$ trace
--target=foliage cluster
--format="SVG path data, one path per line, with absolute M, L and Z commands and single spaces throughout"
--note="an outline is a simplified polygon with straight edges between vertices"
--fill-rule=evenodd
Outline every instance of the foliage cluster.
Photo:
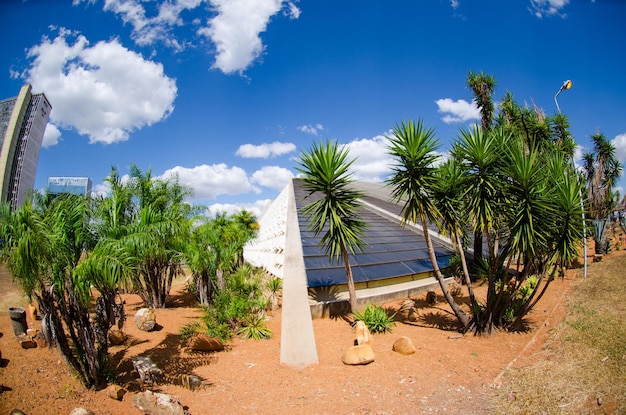
M 371 333 L 382 333 L 391 332 L 395 325 L 394 314 L 390 314 L 383 307 L 373 304 L 369 304 L 364 309 L 354 313 L 354 317 L 355 321 L 363 321 Z
M 122 329 L 124 322 L 124 307 L 119 295 L 120 291 L 137 293 L 142 299 L 145 307 L 164 307 L 174 279 L 185 266 L 193 272 L 195 285 L 204 295 L 201 300 L 212 302 L 214 285 L 226 273 L 233 272 L 242 262 L 242 246 L 254 236 L 257 224 L 253 216 L 245 211 L 232 217 L 221 215 L 198 225 L 199 211 L 183 201 L 191 191 L 179 184 L 176 178 L 165 180 L 152 178 L 150 170 L 144 174 L 135 166 L 131 166 L 130 180 L 123 181 L 114 167 L 106 180 L 111 187 L 110 195 L 93 198 L 70 195 L 38 195 L 13 212 L 7 204 L 0 206 L 0 260 L 8 265 L 13 277 L 21 286 L 28 297 L 36 299 L 42 316 L 42 328 L 50 342 L 56 346 L 70 367 L 86 387 L 101 386 L 112 374 L 109 360 L 107 334 L 112 325 Z M 217 290 L 218 295 L 226 288 Z

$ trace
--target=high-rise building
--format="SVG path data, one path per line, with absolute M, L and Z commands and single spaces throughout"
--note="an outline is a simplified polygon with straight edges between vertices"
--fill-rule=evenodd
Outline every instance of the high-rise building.
M 34 186 L 40 150 L 46 126 L 48 122 L 51 109 L 51 105 L 43 93 L 39 94 L 31 94 L 31 85 L 24 85 L 20 90 L 18 96 L 0 101 L 0 197 L 2 202 L 10 202 L 12 210 L 21 206 Z
M 70 194 L 88 196 L 91 194 L 92 182 L 90 178 L 86 177 L 49 177 L 47 185 L 47 193 L 52 196 L 56 196 L 60 194 Z

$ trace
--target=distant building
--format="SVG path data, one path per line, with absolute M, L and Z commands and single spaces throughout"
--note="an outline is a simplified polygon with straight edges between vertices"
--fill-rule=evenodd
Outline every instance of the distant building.
M 40 150 L 45 130 L 51 110 L 51 105 L 43 93 L 39 94 L 31 94 L 31 85 L 23 85 L 17 97 L 0 100 L 0 197 L 2 202 L 10 202 L 12 210 L 21 206 L 34 186 Z
M 60 194 L 70 194 L 88 196 L 91 194 L 92 184 L 92 180 L 87 177 L 49 177 L 47 184 L 47 193 L 52 196 L 56 196 Z

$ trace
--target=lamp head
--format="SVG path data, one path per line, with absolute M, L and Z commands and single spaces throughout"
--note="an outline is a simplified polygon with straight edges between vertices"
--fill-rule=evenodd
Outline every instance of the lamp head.
M 572 85 L 572 81 L 568 79 L 569 80 L 564 81 L 563 85 L 562 85 L 561 89 L 565 90 L 569 90 L 570 89 Z

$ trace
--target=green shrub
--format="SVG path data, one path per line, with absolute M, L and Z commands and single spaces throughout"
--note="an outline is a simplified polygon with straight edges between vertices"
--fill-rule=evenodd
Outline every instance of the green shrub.
M 265 326 L 265 317 L 263 313 L 258 314 L 249 316 L 245 319 L 241 328 L 237 333 L 242 336 L 246 339 L 251 339 L 256 340 L 267 339 L 271 338 L 272 334 L 271 330 Z
M 371 333 L 381 333 L 390 332 L 395 324 L 394 319 L 395 313 L 390 315 L 384 308 L 370 303 L 364 310 L 354 313 L 355 320 L 360 320 L 365 323 Z

